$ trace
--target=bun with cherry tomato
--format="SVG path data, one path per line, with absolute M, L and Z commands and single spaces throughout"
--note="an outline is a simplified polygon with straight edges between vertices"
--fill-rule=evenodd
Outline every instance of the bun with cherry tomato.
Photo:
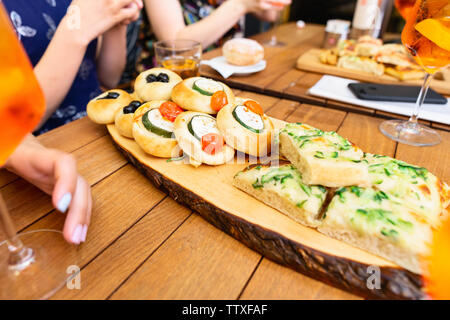
M 221 82 L 206 78 L 200 77 L 195 77 L 186 79 L 175 86 L 172 92 L 171 99 L 186 110 L 208 113 L 209 114 L 215 114 L 223 107 L 227 104 L 234 102 L 234 95 L 231 89 Z
M 237 150 L 253 156 L 265 156 L 269 154 L 271 150 L 271 144 L 274 134 L 274 125 L 270 119 L 264 112 L 260 104 L 254 100 L 250 99 L 236 97 L 234 104 L 228 104 L 220 110 L 217 116 L 217 125 L 227 144 Z
M 175 158 L 181 156 L 181 150 L 178 145 L 174 135 L 174 120 L 184 111 L 180 107 L 173 102 L 161 100 L 155 100 L 144 104 L 135 111 L 133 119 L 132 134 L 137 144 L 147 153 L 154 156 L 165 158 Z
M 226 144 L 224 138 L 217 127 L 217 123 L 215 118 L 209 114 L 198 112 L 187 111 L 181 114 L 176 118 L 174 132 L 179 145 L 185 155 L 189 156 L 192 164 L 200 165 L 202 163 L 210 165 L 218 165 L 226 163 L 234 158 L 235 150 Z
M 174 86 L 181 82 L 182 78 L 177 74 L 169 69 L 161 68 L 154 68 L 143 72 L 137 77 L 135 83 L 134 87 L 135 91 L 134 94 L 142 101 L 146 102 L 154 100 L 169 100 Z

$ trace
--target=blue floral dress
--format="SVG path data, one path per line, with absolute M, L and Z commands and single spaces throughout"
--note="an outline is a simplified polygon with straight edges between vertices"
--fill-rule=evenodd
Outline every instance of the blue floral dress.
M 12 23 L 19 39 L 22 43 L 34 67 L 39 62 L 50 42 L 55 32 L 58 25 L 66 13 L 69 6 L 72 0 L 3 0 L 4 5 L 9 14 Z M 96 67 L 96 59 L 97 41 L 93 41 L 88 47 L 85 55 L 75 79 L 67 95 L 57 110 L 40 129 L 35 132 L 35 134 L 41 134 L 59 126 L 63 125 L 86 115 L 86 106 L 89 101 L 96 96 L 101 93 Z M 54 68 L 59 68 L 55 64 Z

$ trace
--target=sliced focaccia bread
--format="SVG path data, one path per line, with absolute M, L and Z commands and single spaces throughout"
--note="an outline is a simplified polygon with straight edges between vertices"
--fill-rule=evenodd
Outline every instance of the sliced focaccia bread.
M 442 219 L 448 215 L 448 208 L 450 201 L 450 193 L 448 185 L 444 183 L 426 169 L 421 167 L 414 166 L 399 160 L 384 156 L 370 154 L 366 154 L 365 159 L 368 165 L 369 175 L 372 183 L 377 189 L 381 190 L 391 197 L 395 201 L 401 202 L 404 207 L 411 212 L 418 215 L 417 219 L 422 219 L 436 228 Z
M 280 131 L 280 148 L 281 154 L 294 164 L 297 169 L 302 173 L 304 183 L 311 185 L 321 185 L 329 187 L 340 187 L 352 185 L 366 186 L 370 186 L 368 171 L 367 166 L 362 160 L 364 155 L 363 151 L 344 138 L 340 136 L 335 132 L 325 132 L 305 124 L 297 123 L 286 124 L 286 127 Z
M 382 191 L 371 188 L 346 187 L 337 190 L 325 213 L 325 217 L 319 228 L 320 232 L 358 247 L 391 261 L 415 273 L 421 273 L 419 260 L 421 256 L 427 253 L 429 243 L 432 237 L 432 227 L 414 214 L 400 203 L 391 199 L 387 194 Z
M 291 164 L 285 161 L 281 161 L 278 165 L 262 165 L 256 164 L 248 167 L 235 175 L 233 184 L 238 188 L 253 196 L 257 199 L 278 210 L 294 220 L 307 226 L 314 227 L 318 227 L 319 221 L 320 211 L 327 195 L 327 188 L 320 186 L 309 186 L 303 182 L 300 172 Z

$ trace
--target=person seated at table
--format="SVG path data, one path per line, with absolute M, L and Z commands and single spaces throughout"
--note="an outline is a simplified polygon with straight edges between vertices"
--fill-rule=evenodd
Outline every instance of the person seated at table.
M 43 191 L 52 196 L 52 202 L 56 209 L 63 213 L 67 213 L 63 230 L 63 235 L 66 241 L 77 245 L 86 240 L 87 231 L 90 223 L 92 204 L 92 198 L 89 184 L 86 181 L 77 171 L 76 161 L 72 155 L 53 149 L 48 149 L 41 145 L 33 135 L 29 134 L 8 159 L 5 164 L 4 168 L 15 173 L 36 186 Z
M 39 128 L 35 133 L 40 134 L 86 115 L 86 106 L 89 100 L 101 93 L 101 87 L 112 88 L 116 86 L 124 69 L 126 61 L 126 32 L 127 24 L 138 19 L 140 11 L 143 5 L 141 0 L 32 0 L 3 0 L 4 5 L 10 16 L 11 21 L 34 67 L 35 73 L 44 92 L 47 103 L 47 108 Z
M 133 70 L 127 69 L 122 82 L 131 81 L 138 73 L 155 66 L 153 44 L 157 40 L 188 39 L 200 42 L 203 48 L 211 49 L 220 46 L 226 40 L 232 37 L 244 35 L 244 26 L 243 19 L 246 14 L 251 13 L 263 20 L 274 21 L 277 16 L 276 11 L 282 10 L 285 6 L 290 4 L 292 0 L 276 0 L 284 5 L 276 5 L 273 0 L 169 0 L 162 1 L 158 0 L 144 0 L 144 8 L 146 13 L 141 28 L 141 33 L 138 41 L 142 50 L 142 53 L 134 49 L 134 56 L 129 55 L 129 65 L 136 68 L 135 73 L 130 75 Z M 134 48 L 133 44 L 128 47 Z

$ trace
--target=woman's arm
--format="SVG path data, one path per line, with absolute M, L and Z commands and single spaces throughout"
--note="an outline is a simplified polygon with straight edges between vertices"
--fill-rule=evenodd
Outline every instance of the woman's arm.
M 247 13 L 254 13 L 277 9 L 266 0 L 227 0 L 209 16 L 196 23 L 186 26 L 184 20 L 181 6 L 178 0 L 165 0 L 164 2 L 157 0 L 144 0 L 146 11 L 152 26 L 152 29 L 155 33 L 157 38 L 161 40 L 176 39 L 190 39 L 199 41 L 205 48 L 219 39 L 238 22 L 241 17 Z M 288 0 L 281 0 L 281 2 L 286 1 L 291 2 Z
M 97 69 L 100 84 L 108 89 L 114 88 L 119 82 L 126 64 L 127 54 L 127 44 L 126 39 L 127 25 L 120 24 L 109 30 L 102 36 L 101 47 L 98 57 Z
M 73 0 L 67 14 L 60 23 L 53 38 L 41 59 L 35 67 L 35 73 L 46 97 L 47 104 L 47 108 L 42 120 L 41 124 L 45 122 L 56 110 L 68 92 L 76 76 L 88 45 L 93 40 L 114 26 L 124 21 L 128 21 L 136 16 L 140 10 L 135 0 Z

